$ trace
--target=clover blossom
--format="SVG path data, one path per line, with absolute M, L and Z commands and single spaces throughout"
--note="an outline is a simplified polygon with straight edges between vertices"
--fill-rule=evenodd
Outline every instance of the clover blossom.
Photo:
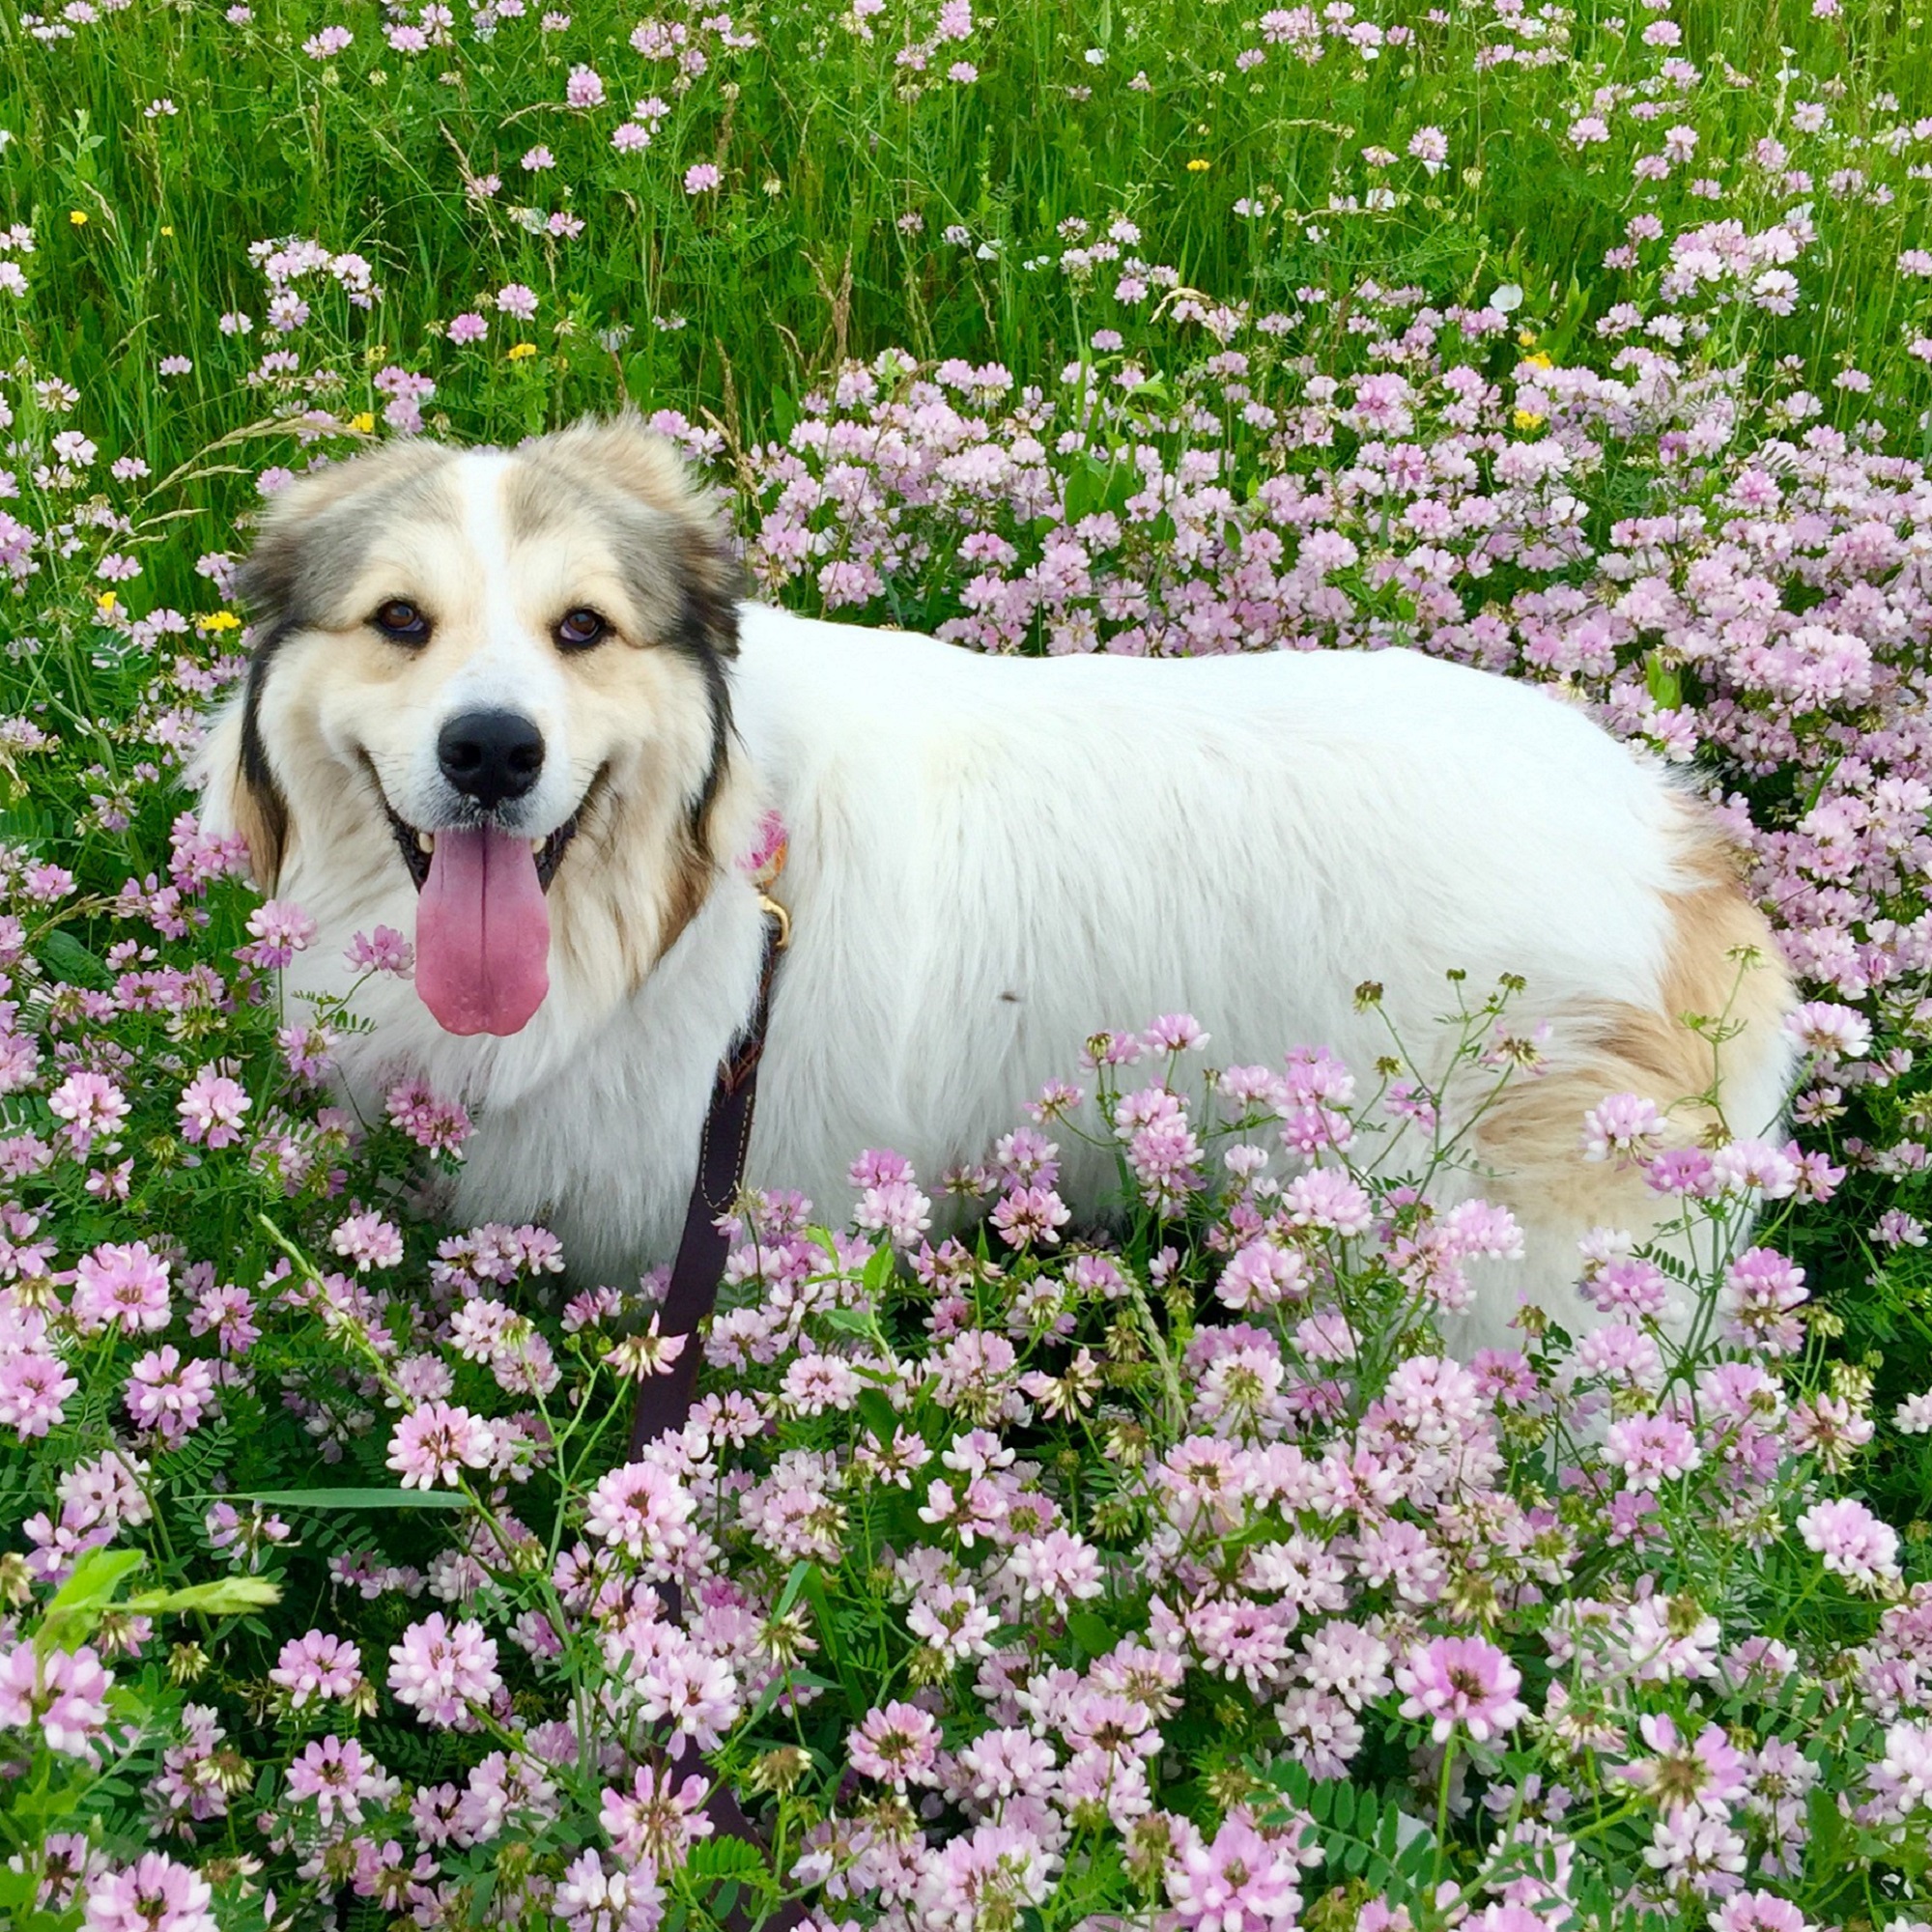
M 1480 1744 L 1514 1727 L 1529 1713 L 1515 1694 L 1521 1687 L 1521 1676 L 1501 1651 L 1481 1637 L 1454 1637 L 1432 1640 L 1394 1670 L 1393 1682 L 1405 1693 L 1402 1711 L 1405 1717 L 1429 1719 L 1435 1742 L 1444 1743 L 1460 1726 Z

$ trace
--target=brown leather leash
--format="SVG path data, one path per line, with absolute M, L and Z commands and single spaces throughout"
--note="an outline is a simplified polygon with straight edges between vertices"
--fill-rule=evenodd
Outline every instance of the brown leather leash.
M 684 1425 L 694 1401 L 700 1353 L 697 1327 L 712 1313 L 729 1251 L 729 1237 L 717 1224 L 733 1208 L 742 1187 L 756 1094 L 756 1075 L 766 1039 L 771 993 L 779 958 L 789 939 L 788 922 L 776 902 L 766 898 L 762 963 L 754 1005 L 744 1029 L 718 1067 L 699 1146 L 698 1161 L 678 1248 L 658 1319 L 661 1336 L 685 1338 L 686 1346 L 667 1373 L 639 1377 L 631 1433 L 630 1455 L 635 1461 L 649 1443 Z
M 685 1347 L 668 1373 L 639 1377 L 630 1437 L 630 1456 L 635 1462 L 651 1442 L 684 1426 L 694 1402 L 701 1349 L 697 1328 L 712 1314 L 731 1243 L 718 1222 L 730 1211 L 742 1190 L 756 1093 L 756 1077 L 766 1039 L 772 988 L 780 956 L 789 941 L 789 916 L 760 889 L 764 919 L 763 953 L 755 1000 L 745 1027 L 719 1065 L 700 1140 L 698 1160 L 677 1252 L 658 1319 L 661 1335 L 685 1337 Z M 762 1852 L 767 1849 L 728 1785 L 719 1779 L 703 1808 L 718 1836 L 738 1838 Z M 805 1905 L 790 1900 L 759 1923 L 759 1932 L 793 1932 L 809 1922 Z M 659 1586 L 668 1617 L 680 1615 L 680 1593 L 675 1582 Z M 740 1903 L 723 1920 L 730 1932 L 748 1932 L 752 1923 Z

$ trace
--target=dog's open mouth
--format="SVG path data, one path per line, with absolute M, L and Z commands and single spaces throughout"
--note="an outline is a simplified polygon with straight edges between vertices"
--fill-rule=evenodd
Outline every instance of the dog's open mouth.
M 549 990 L 550 918 L 546 899 L 556 869 L 604 780 L 601 772 L 571 817 L 545 837 L 532 839 L 489 823 L 420 832 L 395 812 L 379 781 L 377 788 L 417 895 L 415 985 L 424 1004 L 440 1026 L 451 1034 L 506 1036 L 520 1032 L 533 1017 Z
M 436 842 L 440 835 L 422 832 L 409 825 L 383 797 L 383 802 L 396 843 L 418 893 L 427 885 L 432 870 Z M 526 841 L 532 851 L 538 882 L 543 891 L 548 894 L 564 851 L 574 838 L 596 787 L 595 783 L 577 811 L 544 838 Z

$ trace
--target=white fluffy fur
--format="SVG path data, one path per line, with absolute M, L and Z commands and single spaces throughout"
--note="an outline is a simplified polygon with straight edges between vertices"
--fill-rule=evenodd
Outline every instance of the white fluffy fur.
M 1271 1061 L 1295 1042 L 1326 1042 L 1366 1071 L 1388 1036 L 1351 998 L 1371 979 L 1411 1048 L 1437 1053 L 1455 966 L 1477 999 L 1505 972 L 1524 977 L 1517 1024 L 1550 1021 L 1550 1065 L 1588 1091 L 1605 1012 L 1661 1010 L 1682 906 L 1703 887 L 1690 808 L 1665 776 L 1549 694 L 1401 650 L 1151 662 L 1103 657 L 1019 662 L 747 605 L 731 682 L 737 741 L 712 830 L 720 860 L 749 843 L 762 808 L 777 807 L 791 832 L 781 886 L 795 934 L 778 980 L 749 1169 L 753 1183 L 802 1187 L 835 1220 L 846 1210 L 846 1164 L 865 1146 L 901 1151 L 930 1185 L 950 1164 L 979 1157 L 1049 1076 L 1073 1076 L 1088 1035 L 1186 1009 L 1211 1034 L 1208 1064 Z M 751 1005 L 762 928 L 753 886 L 724 862 L 700 908 L 642 984 L 614 1000 L 554 960 L 552 996 L 523 1034 L 499 1040 L 444 1035 L 406 983 L 376 982 L 362 1000 L 376 1031 L 345 1048 L 345 1078 L 366 1103 L 399 1061 L 469 1098 L 480 1115 L 453 1203 L 458 1217 L 548 1222 L 580 1273 L 618 1281 L 669 1255 L 683 1212 L 713 1071 Z M 1605 1214 L 1607 1175 L 1576 1160 L 1582 1098 L 1518 1172 L 1483 1186 L 1517 1208 L 1531 1236 L 1524 1267 L 1486 1278 L 1461 1347 L 1503 1342 L 1517 1283 L 1577 1323 L 1575 1238 Z M 297 836 L 277 890 L 318 918 L 322 932 L 292 977 L 299 986 L 339 988 L 343 946 L 379 923 L 413 930 L 413 888 L 384 833 L 303 836 L 304 798 L 291 795 Z M 447 704 L 421 702 L 384 728 L 428 743 L 486 672 L 491 689 L 543 695 L 565 676 L 548 640 L 521 622 L 492 503 L 503 458 L 458 458 L 491 634 Z M 1761 1021 L 1725 1049 L 1725 1116 L 1736 1132 L 1766 1130 L 1779 1114 L 1789 1061 L 1773 1022 Z M 1064 1193 L 1090 1209 L 1112 1183 L 1112 1167 L 1063 1133 Z M 266 711 L 273 755 L 289 704 L 315 703 L 318 657 Z M 218 822 L 238 727 L 232 714 L 214 734 L 210 808 Z M 566 853 L 554 897 L 582 855 Z

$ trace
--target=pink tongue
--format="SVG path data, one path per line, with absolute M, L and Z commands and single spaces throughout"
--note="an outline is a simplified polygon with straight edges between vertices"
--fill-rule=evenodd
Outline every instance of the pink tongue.
M 459 1035 L 517 1033 L 529 1021 L 548 993 L 548 910 L 528 840 L 495 830 L 445 830 L 438 834 L 428 878 L 418 897 L 415 983 L 420 996 L 443 1030 Z

